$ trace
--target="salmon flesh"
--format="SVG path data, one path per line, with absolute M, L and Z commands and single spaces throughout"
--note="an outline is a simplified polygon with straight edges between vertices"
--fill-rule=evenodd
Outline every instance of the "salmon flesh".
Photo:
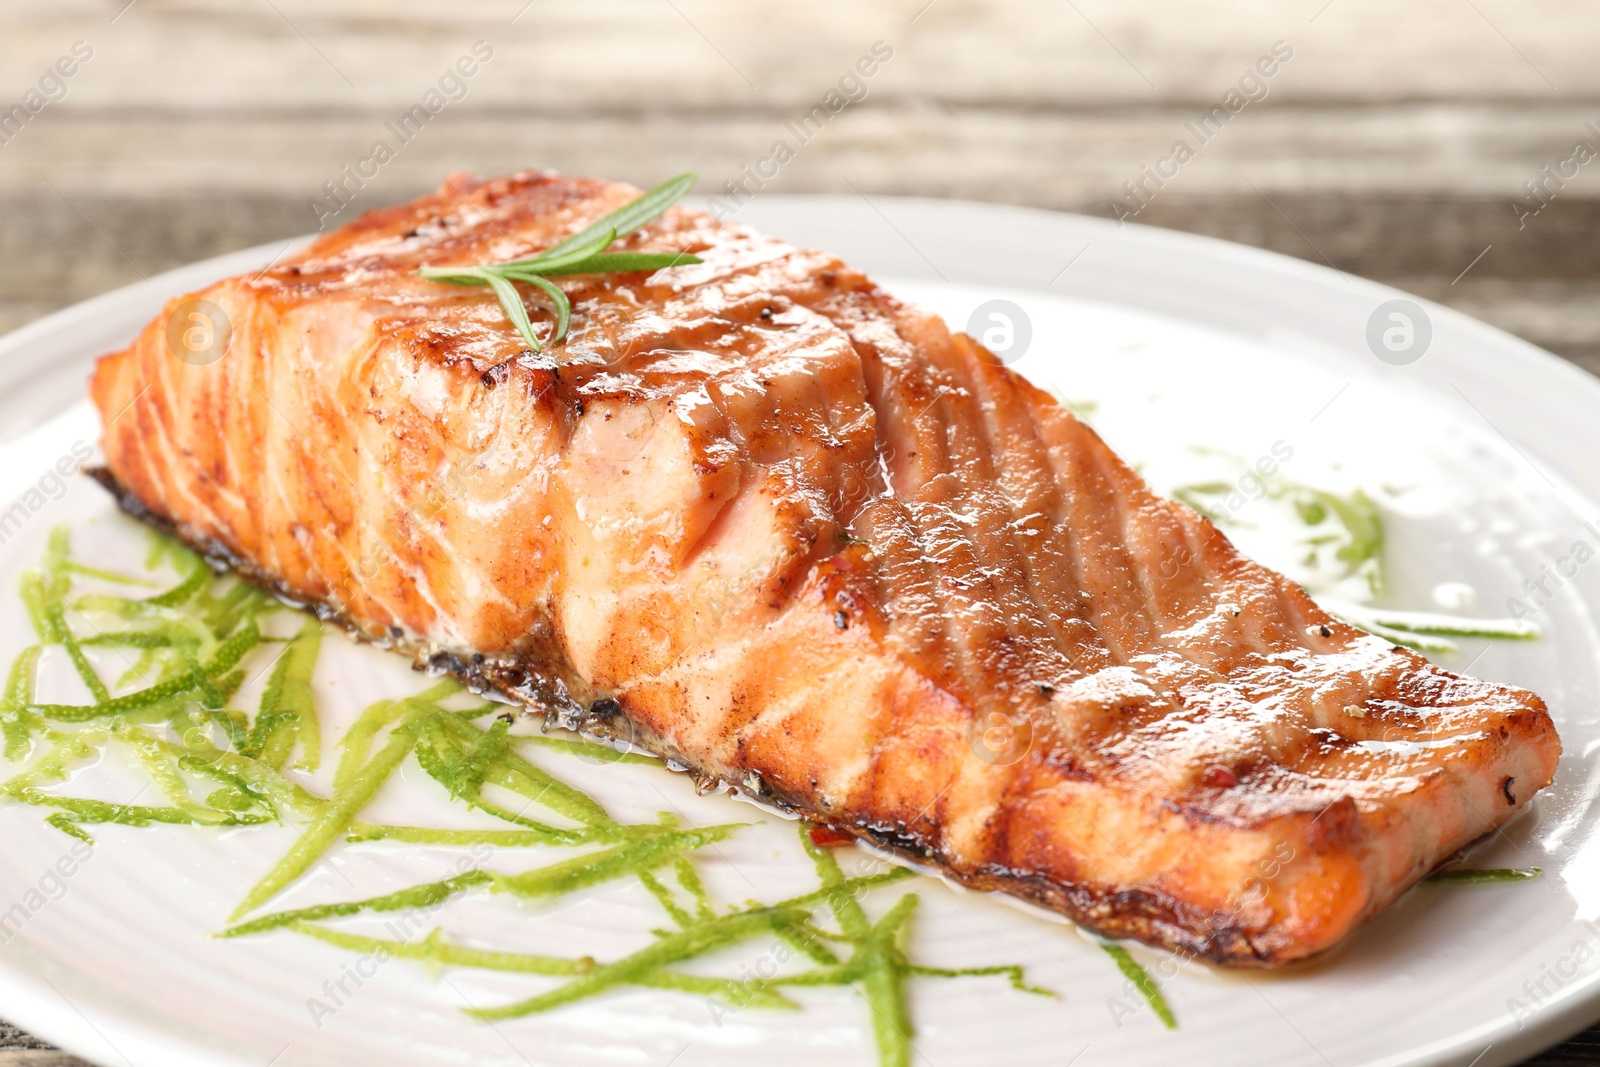
M 1542 700 L 1523 690 L 1458 675 L 1330 617 L 1289 580 L 1244 558 L 1206 518 L 1158 496 L 1083 421 L 939 319 L 902 303 L 838 260 L 681 207 L 619 243 L 618 250 L 692 253 L 703 261 L 660 271 L 558 279 L 574 308 L 565 341 L 528 350 L 490 291 L 423 281 L 417 268 L 507 262 L 548 247 L 638 195 L 627 185 L 529 171 L 495 181 L 453 176 L 436 195 L 370 213 L 267 269 L 177 300 L 128 347 L 99 361 L 90 388 L 104 421 L 105 480 L 124 507 L 321 614 L 578 729 L 626 739 L 761 800 L 918 860 L 971 887 L 1009 892 L 1098 930 L 1245 967 L 1280 964 L 1330 948 L 1463 846 L 1502 824 L 1551 781 L 1561 746 Z M 195 359 L 172 341 L 197 306 L 226 334 L 212 359 Z M 545 337 L 554 317 L 533 292 L 529 312 Z

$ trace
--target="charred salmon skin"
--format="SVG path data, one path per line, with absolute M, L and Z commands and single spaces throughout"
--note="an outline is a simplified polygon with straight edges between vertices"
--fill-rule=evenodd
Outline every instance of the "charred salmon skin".
M 1460 676 L 1330 617 L 1289 580 L 1245 558 L 1204 517 L 1161 497 L 1068 409 L 935 317 L 900 302 L 839 260 L 681 207 L 619 242 L 616 250 L 692 254 L 700 261 L 661 270 L 557 278 L 573 309 L 566 338 L 533 352 L 488 289 L 435 284 L 417 269 L 505 262 L 549 248 L 638 195 L 630 186 L 527 171 L 495 181 L 453 176 L 436 195 L 370 213 L 260 273 L 220 282 L 173 304 L 128 347 L 99 361 L 91 391 L 104 420 L 105 481 L 128 509 L 324 615 L 573 726 L 625 738 L 760 799 L 933 865 L 964 885 L 1015 894 L 1098 930 L 1242 966 L 1278 965 L 1331 947 L 1464 845 L 1501 825 L 1551 781 L 1561 747 L 1543 702 L 1531 692 Z M 202 302 L 226 329 L 214 359 L 176 358 L 172 320 Z M 551 311 L 528 290 L 533 329 L 553 338 Z

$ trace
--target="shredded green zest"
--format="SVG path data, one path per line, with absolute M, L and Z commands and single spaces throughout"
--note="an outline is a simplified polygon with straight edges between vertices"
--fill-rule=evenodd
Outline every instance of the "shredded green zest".
M 709 895 L 692 863 L 686 855 L 680 855 L 676 860 L 674 866 L 675 877 L 679 885 L 690 894 L 694 902 L 696 918 L 703 920 L 714 916 L 714 908 Z
M 93 566 L 69 558 L 62 563 L 62 570 L 67 573 L 95 579 L 119 585 L 152 588 L 159 588 L 161 583 L 153 580 Z
M 185 765 L 163 742 L 140 727 L 124 723 L 113 730 L 113 736 L 128 745 L 135 753 L 154 783 L 178 811 L 188 816 L 188 821 L 203 824 L 234 825 L 245 819 L 252 823 L 275 821 L 275 812 L 262 803 L 262 799 L 231 780 L 225 782 L 226 792 L 212 791 L 206 804 L 195 803 L 188 783 L 180 773 Z
M 661 830 L 602 850 L 521 874 L 496 876 L 494 888 L 498 892 L 509 892 L 528 899 L 561 896 L 619 878 L 653 870 L 676 860 L 685 852 L 704 847 L 724 839 L 745 824 L 728 824 L 686 831 Z
M 123 631 L 107 634 L 96 634 L 82 640 L 79 645 L 86 647 L 99 646 L 128 647 L 149 651 L 181 647 L 186 648 L 197 645 L 199 641 L 185 634 L 178 634 L 164 629 L 152 629 L 144 631 Z
M 241 754 L 259 759 L 277 771 L 284 766 L 298 740 L 302 754 L 297 766 L 300 770 L 315 771 L 321 763 L 321 732 L 312 689 L 312 673 L 320 651 L 323 626 L 315 617 L 308 617 L 280 654 L 260 699 L 258 714 Z
M 112 823 L 143 828 L 155 822 L 179 824 L 192 823 L 198 821 L 189 812 L 177 807 L 165 807 L 110 803 L 98 800 L 24 792 L 17 797 L 25 802 L 59 808 L 57 817 L 64 816 L 73 823 Z M 245 816 L 238 816 L 215 820 L 222 825 L 255 825 L 267 820 Z
M 166 538 L 156 537 L 146 569 L 171 568 L 177 582 L 134 576 L 71 559 L 66 531 L 57 531 L 43 562 L 23 577 L 22 597 L 38 638 L 11 664 L 0 698 L 0 731 L 5 759 L 25 765 L 0 785 L 0 798 L 43 809 L 49 826 L 93 844 L 85 825 L 240 827 L 293 820 L 299 836 L 242 898 L 221 938 L 288 931 L 355 952 L 380 953 L 437 967 L 474 968 L 562 980 L 520 1001 L 472 1012 L 486 1020 L 532 1015 L 631 985 L 714 998 L 731 1010 L 800 1008 L 786 989 L 851 987 L 867 1000 L 880 1063 L 906 1066 L 912 1059 L 912 1017 L 907 993 L 914 979 L 1000 977 L 1017 990 L 1041 995 L 1018 966 L 930 967 L 909 958 L 906 941 L 918 897 L 907 892 L 874 915 L 861 902 L 867 895 L 916 875 L 900 867 L 847 878 L 832 851 L 816 846 L 804 824 L 799 837 L 817 872 L 817 886 L 777 902 L 719 906 L 700 877 L 694 858 L 737 832 L 743 823 L 688 828 L 664 812 L 653 822 L 627 824 L 536 759 L 654 764 L 659 761 L 568 736 L 517 736 L 499 704 L 452 708 L 463 686 L 441 681 L 415 696 L 370 704 L 339 740 L 330 796 L 320 797 L 287 775 L 286 768 L 314 770 L 323 756 L 314 682 L 323 626 L 309 617 L 269 660 L 262 622 L 280 607 L 262 593 L 213 574 L 203 559 Z M 642 885 L 670 923 L 637 951 L 609 962 L 504 951 L 458 943 L 425 920 L 463 894 L 486 891 L 551 902 L 606 884 Z M 471 859 L 450 877 L 359 900 L 337 900 L 266 914 L 253 914 L 301 879 L 333 849 L 352 844 L 469 848 Z M 500 823 L 497 827 L 448 829 L 360 821 L 372 800 L 410 759 L 451 798 Z M 639 256 L 603 252 L 610 240 L 664 211 L 665 202 L 623 209 L 596 232 L 578 235 L 549 252 L 541 269 L 551 274 L 599 269 L 643 269 Z M 54 790 L 108 748 L 125 752 L 162 800 L 149 805 L 65 795 Z M 769 977 L 718 977 L 678 968 L 758 937 L 786 947 L 799 968 Z M 41 701 L 36 682 L 42 657 L 51 647 L 62 650 L 90 696 L 87 704 Z M 490 869 L 488 856 L 550 846 L 565 850 L 558 860 L 519 870 Z M 266 674 L 254 714 L 231 706 L 246 677 Z M 328 924 L 381 918 L 392 938 L 382 939 Z M 133 658 L 109 686 L 84 648 L 104 658 Z M 76 592 L 74 579 L 110 584 L 121 592 Z
M 821 885 L 814 891 L 771 905 L 756 904 L 718 915 L 695 877 L 678 879 L 697 902 L 694 915 L 674 903 L 667 909 L 679 928 L 657 932 L 655 942 L 620 960 L 595 966 L 562 986 L 518 1002 L 468 1012 L 483 1019 L 505 1019 L 544 1012 L 630 984 L 677 964 L 761 936 L 773 936 L 792 946 L 818 966 L 812 969 L 743 983 L 729 1001 L 737 1007 L 748 1006 L 783 987 L 848 986 L 856 988 L 869 1002 L 880 1064 L 905 1067 L 911 1063 L 913 1029 L 906 995 L 908 979 L 914 976 L 946 978 L 1005 976 L 1017 990 L 1046 995 L 1054 994 L 1027 984 L 1021 967 L 933 968 L 911 963 L 905 952 L 906 930 L 919 898 L 905 893 L 874 923 L 858 899 L 869 890 L 913 875 L 902 869 L 859 878 L 846 878 L 831 851 L 812 844 L 809 825 L 800 826 L 801 843 L 812 859 Z M 816 925 L 815 910 L 825 904 L 839 930 L 827 932 Z M 848 947 L 849 955 L 842 959 L 827 942 Z
M 1386 587 L 1384 518 L 1381 508 L 1364 489 L 1341 494 L 1287 480 L 1280 475 L 1264 476 L 1255 471 L 1266 498 L 1288 504 L 1307 530 L 1300 540 L 1307 566 L 1331 561 L 1338 564 L 1344 576 L 1362 580 L 1373 597 L 1381 596 Z M 1537 625 L 1510 618 L 1473 618 L 1448 614 L 1394 610 L 1328 600 L 1322 604 L 1334 617 L 1398 645 L 1429 654 L 1453 654 L 1460 650 L 1454 639 L 1535 640 L 1541 635 Z M 1241 522 L 1224 504 L 1230 497 L 1240 495 L 1240 486 L 1228 480 L 1182 484 L 1172 490 L 1172 497 L 1219 525 L 1233 525 Z M 1222 455 L 1245 467 L 1244 461 L 1213 450 L 1198 450 L 1206 454 Z
M 84 830 L 65 812 L 58 812 L 47 817 L 45 821 L 49 825 L 71 836 L 91 845 L 95 844 L 94 838 Z
M 490 809 L 480 796 L 483 783 L 492 784 L 519 794 L 527 800 L 583 825 L 599 829 L 613 828 L 617 825 L 601 805 L 591 797 L 545 771 L 513 751 L 502 721 L 498 737 L 491 731 L 486 733 L 456 715 L 437 715 L 430 721 L 441 728 L 436 736 L 446 738 L 450 744 L 434 748 L 434 756 L 448 757 L 453 748 L 455 763 L 445 757 L 438 774 L 425 763 L 423 767 L 456 795 L 485 810 Z
M 0 795 L 19 799 L 21 792 L 36 789 L 42 785 L 65 780 L 74 765 L 85 761 L 98 754 L 109 735 L 105 730 L 96 728 L 65 735 L 50 732 L 45 735 L 50 747 L 27 769 L 0 784 Z
M 1538 878 L 1543 874 L 1542 869 L 1537 867 L 1517 868 L 1453 869 L 1435 872 L 1424 880 L 1431 883 L 1464 885 L 1479 884 L 1493 884 L 1525 881 Z
M 91 705 L 37 704 L 29 708 L 35 714 L 64 722 L 81 722 L 145 709 L 179 696 L 198 694 L 202 700 L 208 697 L 215 699 L 220 693 L 212 683 L 229 674 L 242 658 L 260 642 L 260 634 L 252 619 L 238 632 L 224 641 L 204 664 L 196 663 L 180 673 L 139 691 L 113 698 L 108 693 Z
M 1385 537 L 1382 510 L 1363 489 L 1343 495 L 1292 481 L 1279 475 L 1264 476 L 1252 469 L 1266 498 L 1285 503 L 1308 529 L 1300 540 L 1308 565 L 1327 559 L 1338 563 L 1347 575 L 1363 579 L 1373 595 L 1380 595 L 1385 585 L 1384 563 Z M 1175 487 L 1170 494 L 1177 500 L 1220 526 L 1241 523 L 1229 506 L 1230 497 L 1243 498 L 1239 485 L 1233 481 L 1193 482 Z M 1205 454 L 1221 455 L 1248 469 L 1241 459 L 1211 450 L 1198 450 Z
M 246 895 L 229 918 L 233 922 L 256 909 L 295 881 L 318 860 L 330 845 L 344 834 L 349 825 L 410 753 L 416 741 L 415 721 L 409 715 L 396 726 L 383 746 L 317 814 L 289 851 Z
M 1325 524 L 1330 514 L 1342 531 L 1334 536 L 1334 554 L 1356 574 L 1365 578 L 1373 595 L 1382 594 L 1385 585 L 1384 564 L 1385 537 L 1382 515 L 1376 503 L 1361 489 L 1344 496 L 1299 485 L 1294 503 L 1304 523 L 1314 528 Z
M 209 584 L 210 574 L 206 564 L 197 556 L 191 556 L 186 562 L 186 575 L 178 584 L 159 594 L 146 598 L 144 602 L 159 607 L 180 607 L 185 604 Z
M 483 845 L 512 848 L 581 844 L 597 839 L 587 830 L 455 830 L 408 826 L 358 824 L 351 825 L 346 834 L 346 841 L 353 842 L 392 841 L 409 844 L 456 847 Z
M 1141 995 L 1167 1029 L 1177 1029 L 1177 1022 L 1159 987 L 1144 967 L 1136 961 L 1124 947 L 1113 942 L 1101 941 L 1100 946 L 1113 960 L 1121 972 Z
M 355 953 L 414 960 L 444 967 L 458 967 L 550 976 L 576 976 L 595 966 L 588 958 L 575 959 L 471 948 L 452 943 L 438 927 L 418 942 L 373 938 L 341 932 L 307 922 L 291 923 L 290 929 Z M 766 1008 L 796 1010 L 801 1006 L 774 991 L 762 990 L 755 1000 L 747 1000 L 748 986 L 739 980 L 708 978 L 664 970 L 640 973 L 633 984 L 704 996 L 713 996 L 737 1007 L 752 1004 Z
M 3 739 L 3 755 L 9 762 L 24 758 L 31 746 L 33 735 L 43 727 L 38 715 L 29 708 L 34 698 L 34 683 L 43 647 L 35 645 L 25 649 L 13 663 L 7 676 L 4 693 L 0 698 L 0 735 Z
M 1507 618 L 1480 619 L 1421 612 L 1407 612 L 1338 603 L 1324 605 L 1335 617 L 1394 643 L 1426 653 L 1450 654 L 1460 650 L 1454 639 L 1536 640 L 1542 635 L 1539 627 L 1529 622 Z
M 24 576 L 23 595 L 35 624 L 36 631 L 42 643 L 56 645 L 66 652 L 76 672 L 97 702 L 109 700 L 109 691 L 92 665 L 65 621 L 65 606 L 59 583 L 66 580 L 62 574 L 51 577 L 48 569 L 28 571 Z
M 585 740 L 537 735 L 518 738 L 523 743 L 589 759 L 601 763 L 626 763 L 650 766 L 659 766 L 661 761 L 655 757 L 640 753 L 623 752 L 609 746 Z
M 334 774 L 333 787 L 336 792 L 347 788 L 350 782 L 359 772 L 370 754 L 371 742 L 378 732 L 390 725 L 406 711 L 405 703 L 381 700 L 364 709 L 347 731 L 340 744 L 340 757 Z M 432 697 L 433 689 L 412 699 L 426 701 Z
M 781 910 L 753 909 L 667 933 L 639 952 L 613 963 L 599 965 L 551 991 L 506 1006 L 484 1009 L 467 1009 L 469 1015 L 488 1020 L 504 1019 L 543 1012 L 603 993 L 622 985 L 637 984 L 640 977 L 664 967 L 701 956 L 762 934 L 771 934 L 778 925 L 804 923 L 805 913 L 796 909 Z
M 213 746 L 198 729 L 191 728 L 186 734 L 183 746 L 162 740 L 161 745 L 176 757 L 184 768 L 223 784 L 263 798 L 280 811 L 291 811 L 303 817 L 314 817 L 325 807 L 325 801 L 312 795 L 301 786 L 286 779 L 265 763 Z
M 379 913 L 433 907 L 469 889 L 490 884 L 494 877 L 488 872 L 474 869 L 444 880 L 424 884 L 360 901 L 331 903 L 271 914 L 228 928 L 219 936 L 232 937 L 258 933 L 294 924 L 354 916 L 365 913 Z

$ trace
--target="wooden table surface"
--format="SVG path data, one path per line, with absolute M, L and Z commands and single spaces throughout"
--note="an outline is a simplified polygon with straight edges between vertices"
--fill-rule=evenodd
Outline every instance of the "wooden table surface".
M 53 98 L 17 130 L 0 126 L 0 332 L 82 299 L 200 258 L 299 233 L 432 188 L 447 170 L 498 172 L 535 165 L 648 183 L 680 170 L 697 169 L 707 193 L 752 172 L 792 130 L 876 46 L 893 54 L 846 91 L 859 99 L 828 119 L 763 186 L 765 191 L 924 195 L 1015 203 L 1100 215 L 1136 211 L 1136 222 L 1206 233 L 1337 266 L 1449 304 L 1600 373 L 1600 162 L 1600 66 L 1593 57 L 1600 12 L 1579 0 L 1211 0 L 1014 0 L 812 0 L 476 0 L 6 0 L 0 12 L 0 112 L 11 107 L 65 56 L 73 76 L 45 85 Z M 0 1067 L 74 1063 L 1 1026 Z M 1532 1062 L 1600 1065 L 1600 1028 Z M 483 59 L 472 76 L 427 96 L 476 42 Z M 416 105 L 443 104 L 403 141 L 393 130 Z M 1243 85 L 1244 107 L 1228 112 L 1227 94 Z M 1272 77 L 1246 77 L 1267 56 Z M 393 156 L 373 164 L 379 140 Z

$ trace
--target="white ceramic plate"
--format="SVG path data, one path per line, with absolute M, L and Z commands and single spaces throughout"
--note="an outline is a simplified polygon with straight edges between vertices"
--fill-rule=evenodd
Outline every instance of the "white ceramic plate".
M 1225 974 L 1135 950 L 1160 978 L 1183 1028 L 1165 1032 L 1091 942 L 1072 927 L 923 879 L 913 952 L 933 965 L 1020 963 L 1061 999 L 1027 997 L 992 979 L 916 980 L 912 999 L 919 1065 L 1420 1064 L 1509 1064 L 1599 1018 L 1600 852 L 1592 831 L 1596 786 L 1600 565 L 1573 565 L 1574 542 L 1600 547 L 1600 445 L 1600 384 L 1548 354 L 1457 314 L 1419 301 L 1411 327 L 1432 333 L 1425 354 L 1404 366 L 1374 357 L 1368 319 L 1398 293 L 1315 266 L 1205 239 L 1015 208 L 888 199 L 768 197 L 749 204 L 740 217 L 796 242 L 836 252 L 962 327 L 991 298 L 1010 300 L 1013 337 L 1025 317 L 1030 341 L 1018 367 L 1075 403 L 1161 486 L 1223 462 L 1190 446 L 1215 445 L 1247 461 L 1287 451 L 1283 474 L 1317 484 L 1370 486 L 1389 506 L 1391 606 L 1503 616 L 1527 579 L 1544 583 L 1537 644 L 1468 644 L 1441 663 L 1535 689 L 1549 700 L 1567 749 L 1557 781 L 1528 815 L 1478 849 L 1477 866 L 1543 866 L 1544 879 L 1517 885 L 1419 888 L 1325 961 L 1282 974 Z M 803 1013 L 717 1012 L 696 998 L 630 990 L 545 1016 L 484 1026 L 457 1009 L 527 997 L 546 981 L 388 963 L 347 978 L 358 958 L 292 934 L 214 941 L 231 907 L 293 839 L 293 829 L 97 828 L 94 854 L 62 880 L 48 874 L 73 845 L 31 808 L 0 807 L 0 958 L 0 1014 L 99 1064 L 282 1067 L 362 1063 L 649 1064 L 872 1064 L 867 1010 L 848 989 L 806 993 Z M 110 556 L 140 551 L 142 534 L 85 478 L 41 482 L 47 468 L 97 432 L 81 395 L 92 357 L 126 342 L 169 296 L 273 259 L 277 245 L 202 263 L 61 312 L 0 342 L 0 500 L 23 499 L 27 519 L 0 542 L 0 652 L 11 655 L 29 639 L 12 589 L 56 521 L 71 521 L 80 545 Z M 533 951 L 622 954 L 662 918 L 640 890 L 613 886 L 542 909 L 481 895 L 449 906 L 434 921 L 465 938 Z M 705 876 L 721 900 L 769 899 L 813 885 L 788 824 L 772 817 L 701 857 Z M 676 809 L 698 824 L 757 816 L 726 797 L 697 797 L 683 775 L 553 757 L 552 767 L 631 818 Z M 366 896 L 441 875 L 462 860 L 459 850 L 348 846 L 273 906 Z M 420 686 L 398 657 L 331 638 L 316 677 L 334 734 L 366 702 Z M 381 819 L 435 823 L 464 818 L 413 768 L 378 798 Z M 1264 502 L 1248 498 L 1237 510 L 1239 539 L 1273 565 L 1301 566 Z M 128 801 L 141 780 L 109 758 L 74 782 L 74 790 Z M 715 971 L 736 976 L 770 946 L 712 961 Z M 535 866 L 547 857 L 500 855 L 491 866 Z

